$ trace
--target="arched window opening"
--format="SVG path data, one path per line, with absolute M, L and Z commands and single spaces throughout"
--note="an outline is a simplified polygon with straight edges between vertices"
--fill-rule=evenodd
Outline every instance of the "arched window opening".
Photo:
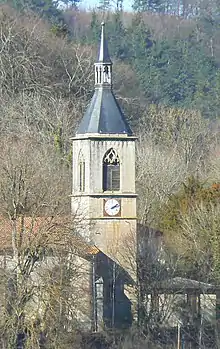
M 79 191 L 84 192 L 85 190 L 85 161 L 82 155 L 83 154 L 80 154 L 79 159 L 79 165 L 78 163 L 79 169 Z
M 107 83 L 108 83 L 109 77 L 109 69 L 108 65 L 106 65 L 103 67 L 103 71 L 104 75 L 103 73 L 103 79 L 104 81 L 102 82 Z
M 98 67 L 96 67 L 96 83 L 99 83 L 99 74 Z
M 120 163 L 118 155 L 115 150 L 112 148 L 108 150 L 104 156 L 103 161 L 103 191 L 119 191 L 120 189 Z

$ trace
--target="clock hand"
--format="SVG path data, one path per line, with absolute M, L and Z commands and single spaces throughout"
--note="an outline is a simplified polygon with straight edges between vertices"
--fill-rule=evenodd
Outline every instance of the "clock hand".
M 110 208 L 113 209 L 120 206 L 118 203 L 116 204 L 115 205 Z

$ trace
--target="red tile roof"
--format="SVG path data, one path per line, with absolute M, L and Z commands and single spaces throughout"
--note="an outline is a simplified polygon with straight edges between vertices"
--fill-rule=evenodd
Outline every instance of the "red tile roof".
M 72 216 L 42 217 L 19 217 L 15 220 L 0 216 L 0 251 L 13 251 L 13 243 L 15 244 L 16 248 L 21 249 L 28 247 L 39 246 L 47 248 L 64 248 L 68 247 L 68 249 L 73 248 L 82 254 L 96 254 L 100 251 L 94 246 L 88 245 L 83 239 L 75 234 L 75 232 Z

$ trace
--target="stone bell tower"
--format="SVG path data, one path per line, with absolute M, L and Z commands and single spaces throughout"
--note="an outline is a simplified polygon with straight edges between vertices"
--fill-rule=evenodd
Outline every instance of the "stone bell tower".
M 128 262 L 135 258 L 136 246 L 136 202 L 135 179 L 135 138 L 114 95 L 112 87 L 112 62 L 109 55 L 107 43 L 105 36 L 105 26 L 102 22 L 100 47 L 97 61 L 94 65 L 95 71 L 95 92 L 73 139 L 73 179 L 72 202 L 72 212 L 79 220 L 80 234 L 89 242 L 98 247 L 103 253 L 112 258 L 129 271 L 130 267 Z

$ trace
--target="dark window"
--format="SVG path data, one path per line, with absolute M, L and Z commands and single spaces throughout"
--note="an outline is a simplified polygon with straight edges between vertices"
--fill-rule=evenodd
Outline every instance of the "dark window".
M 85 190 L 85 163 L 83 159 L 80 159 L 79 164 L 79 190 L 82 192 L 86 191 Z
M 106 153 L 103 159 L 103 191 L 119 191 L 120 189 L 120 165 L 119 158 L 116 152 L 113 148 L 110 148 Z

